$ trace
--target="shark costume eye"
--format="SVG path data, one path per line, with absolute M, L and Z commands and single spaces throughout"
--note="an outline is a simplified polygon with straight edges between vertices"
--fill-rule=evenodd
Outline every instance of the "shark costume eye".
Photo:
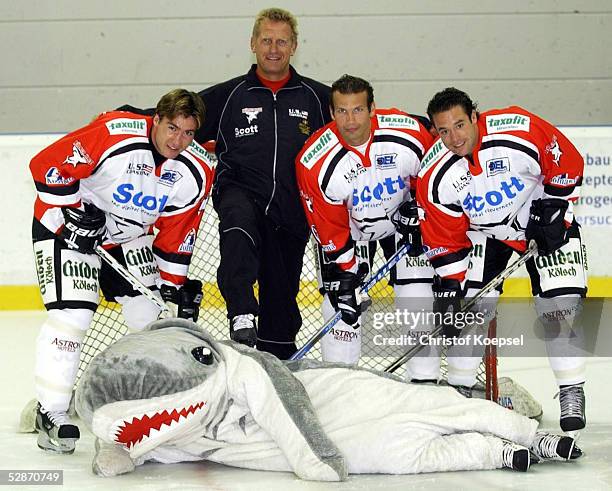
M 195 347 L 191 352 L 192 356 L 200 363 L 206 365 L 211 365 L 213 361 L 212 351 L 208 348 L 203 346 Z

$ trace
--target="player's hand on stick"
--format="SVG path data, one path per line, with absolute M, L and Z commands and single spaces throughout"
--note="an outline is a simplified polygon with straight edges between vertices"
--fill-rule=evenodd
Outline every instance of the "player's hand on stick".
M 433 307 L 434 312 L 441 317 L 440 323 L 443 327 L 443 334 L 447 337 L 455 337 L 459 335 L 461 330 L 456 327 L 454 322 L 455 316 L 461 309 L 462 305 L 462 301 L 465 296 L 465 292 L 459 281 L 455 279 L 443 278 L 437 275 L 434 275 L 432 289 L 434 298 Z
M 359 291 L 363 279 L 367 273 L 367 264 L 364 269 L 360 266 L 357 274 L 348 271 L 344 271 L 334 265 L 331 271 L 326 275 L 327 277 L 323 282 L 323 288 L 328 295 L 331 303 L 335 310 L 341 312 L 342 321 L 355 329 L 359 328 L 359 318 L 362 311 L 361 298 Z
M 196 322 L 199 316 L 199 310 L 201 302 L 203 298 L 202 287 L 202 282 L 198 280 L 188 279 L 182 286 L 178 288 L 174 286 L 165 284 L 161 286 L 160 291 L 162 298 L 165 302 L 171 302 L 177 305 L 178 309 L 178 317 L 192 320 Z
M 62 213 L 64 217 L 64 226 L 60 229 L 58 237 L 65 242 L 68 248 L 86 254 L 93 254 L 97 246 L 103 241 L 106 230 L 106 218 L 104 212 L 91 204 L 84 204 L 84 210 L 67 207 L 62 209 Z
M 566 200 L 557 198 L 535 199 L 531 205 L 529 218 L 525 233 L 527 241 L 534 240 L 538 247 L 538 251 L 539 255 L 548 255 L 560 248 L 568 242 L 568 231 L 565 221 L 565 214 L 569 205 Z
M 398 209 L 394 217 L 393 222 L 398 233 L 402 235 L 401 244 L 410 243 L 410 248 L 407 254 L 412 257 L 417 257 L 423 253 L 422 241 L 419 223 L 419 214 L 418 207 L 415 200 L 411 200 L 403 203 Z

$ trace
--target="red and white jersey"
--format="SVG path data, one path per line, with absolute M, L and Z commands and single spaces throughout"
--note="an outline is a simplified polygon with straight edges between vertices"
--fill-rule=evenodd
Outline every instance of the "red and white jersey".
M 153 117 L 115 111 L 104 114 L 88 125 L 67 135 L 43 150 L 31 160 L 30 169 L 38 192 L 33 214 L 50 232 L 57 233 L 64 223 L 61 207 L 77 207 L 84 203 L 91 203 L 105 212 L 107 232 L 104 245 L 120 244 L 152 232 L 154 227 L 159 231 L 152 245 L 162 280 L 179 286 L 185 281 L 202 213 L 202 203 L 212 184 L 213 168 L 208 153 L 195 142 L 175 159 L 166 159 L 156 151 L 150 139 Z
M 540 198 L 561 198 L 569 201 L 569 207 L 564 219 L 569 226 L 573 219 L 573 202 L 577 199 L 584 165 L 581 155 L 567 138 L 556 128 L 539 117 L 517 106 L 491 110 L 478 115 L 478 139 L 472 155 L 466 158 L 455 155 L 438 139 L 423 159 L 417 182 L 417 199 L 424 213 L 420 224 L 424 242 L 428 247 L 426 254 L 439 275 L 463 280 L 469 261 L 470 241 L 465 233 L 469 229 L 481 231 L 488 236 L 505 242 L 520 251 L 525 250 L 525 232 L 532 200 Z
M 395 233 L 395 227 L 391 220 L 402 202 L 407 200 L 410 190 L 410 178 L 416 177 L 420 161 L 432 142 L 432 137 L 425 127 L 414 118 L 396 109 L 377 109 L 371 121 L 371 136 L 362 153 L 345 142 L 333 121 L 312 135 L 296 158 L 296 171 L 297 181 L 306 216 L 312 232 L 329 258 L 345 270 L 356 267 L 353 246 L 355 240 L 377 240 Z

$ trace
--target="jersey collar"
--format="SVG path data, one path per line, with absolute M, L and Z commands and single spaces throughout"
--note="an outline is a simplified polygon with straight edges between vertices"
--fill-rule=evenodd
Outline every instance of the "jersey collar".
M 374 134 L 378 127 L 378 120 L 376 111 L 374 115 L 371 119 L 371 123 L 370 134 L 369 138 L 364 154 L 360 153 L 357 148 L 352 146 L 345 141 L 340 132 L 335 122 L 333 124 L 333 130 L 340 142 L 343 147 L 348 150 L 352 152 L 359 157 L 364 167 L 371 167 L 371 162 L 369 156 L 370 152 L 370 148 L 373 142 L 374 138 Z
M 246 81 L 250 89 L 251 88 L 267 88 L 261 81 L 256 73 L 257 64 L 253 64 L 249 70 L 246 75 Z M 289 67 L 290 75 L 289 79 L 285 85 L 283 85 L 282 89 L 286 88 L 290 88 L 300 86 L 301 82 L 301 77 L 293 67 L 291 64 Z

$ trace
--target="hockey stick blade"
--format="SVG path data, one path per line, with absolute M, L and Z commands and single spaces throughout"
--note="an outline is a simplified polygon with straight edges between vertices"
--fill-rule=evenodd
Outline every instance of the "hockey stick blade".
M 410 248 L 410 244 L 403 244 L 396 252 L 364 285 L 360 288 L 360 293 L 366 293 L 377 283 L 386 276 L 389 271 L 406 255 Z M 341 317 L 340 312 L 335 312 L 337 313 L 322 326 L 311 338 L 307 340 L 303 347 L 293 354 L 289 360 L 298 360 L 304 357 L 307 352 L 335 326 L 340 321 Z
M 172 315 L 170 308 L 146 286 L 137 278 L 131 273 L 101 246 L 97 246 L 95 252 L 129 283 L 133 287 L 163 311 Z
M 532 240 L 526 252 L 514 262 L 501 272 L 486 285 L 461 308 L 460 312 L 467 312 L 482 298 L 494 289 L 517 270 L 537 253 L 537 245 Z M 418 344 L 413 346 L 384 370 L 386 372 L 392 373 L 414 356 L 426 345 Z M 432 330 L 430 336 L 435 337 L 441 335 L 443 330 L 443 325 L 438 325 Z

